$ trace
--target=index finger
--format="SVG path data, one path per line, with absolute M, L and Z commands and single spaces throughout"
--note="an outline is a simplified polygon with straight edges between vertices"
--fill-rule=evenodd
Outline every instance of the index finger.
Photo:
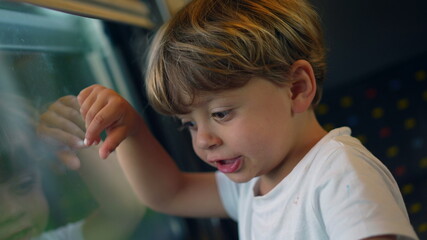
M 99 149 L 99 155 L 102 159 L 106 159 L 119 145 L 126 137 L 126 129 L 123 127 L 119 127 L 114 129 L 114 131 L 109 131 L 106 138 Z
M 81 91 L 80 92 L 77 97 L 78 102 L 81 106 L 83 104 L 86 99 L 92 92 L 96 87 L 101 86 L 97 84 L 94 85 L 92 85 L 86 88 Z

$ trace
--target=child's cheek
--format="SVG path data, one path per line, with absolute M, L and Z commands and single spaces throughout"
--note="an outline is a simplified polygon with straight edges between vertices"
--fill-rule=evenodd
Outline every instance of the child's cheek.
M 28 208 L 27 211 L 28 217 L 30 215 L 33 228 L 33 236 L 37 236 L 43 232 L 47 226 L 49 214 L 49 209 L 47 201 L 41 189 L 34 189 L 34 191 L 31 197 L 29 198 L 32 200 L 31 203 L 27 203 Z
M 205 152 L 199 148 L 193 143 L 193 149 L 197 156 L 203 161 L 207 163 L 208 163 L 207 161 L 207 157 Z

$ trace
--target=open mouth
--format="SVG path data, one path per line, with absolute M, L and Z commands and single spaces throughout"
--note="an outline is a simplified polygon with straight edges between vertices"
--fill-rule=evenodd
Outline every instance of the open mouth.
M 232 173 L 237 172 L 240 168 L 243 160 L 241 156 L 239 156 L 239 157 L 231 159 L 222 160 L 216 161 L 216 165 L 219 171 L 223 172 L 224 173 Z
M 29 227 L 18 231 L 14 233 L 13 233 L 7 237 L 6 236 L 6 240 L 27 240 L 31 239 L 32 235 L 32 232 L 33 228 Z

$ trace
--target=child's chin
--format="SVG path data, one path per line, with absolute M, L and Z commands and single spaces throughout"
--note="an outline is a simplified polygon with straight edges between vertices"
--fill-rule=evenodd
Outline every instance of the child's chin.
M 225 173 L 230 180 L 236 183 L 245 183 L 251 180 L 253 178 L 251 177 L 243 176 L 242 174 L 236 173 Z

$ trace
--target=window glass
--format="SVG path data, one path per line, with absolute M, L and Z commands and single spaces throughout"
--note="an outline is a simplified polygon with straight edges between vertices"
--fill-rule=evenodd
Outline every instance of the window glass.
M 97 159 L 97 151 L 91 148 L 81 148 L 64 141 L 64 134 L 74 135 L 78 140 L 82 138 L 81 131 L 85 124 L 77 116 L 75 95 L 82 89 L 92 84 L 99 83 L 116 90 L 124 96 L 134 105 L 139 108 L 126 72 L 121 67 L 120 59 L 105 33 L 101 21 L 67 14 L 25 4 L 1 1 L 0 6 L 0 203 L 0 239 L 142 239 L 181 239 L 184 229 L 181 220 L 160 214 L 144 208 L 138 201 L 115 159 L 108 159 L 104 161 Z M 80 163 L 80 168 L 76 171 L 67 167 L 65 163 Z M 73 121 L 64 121 L 63 116 L 74 116 Z

